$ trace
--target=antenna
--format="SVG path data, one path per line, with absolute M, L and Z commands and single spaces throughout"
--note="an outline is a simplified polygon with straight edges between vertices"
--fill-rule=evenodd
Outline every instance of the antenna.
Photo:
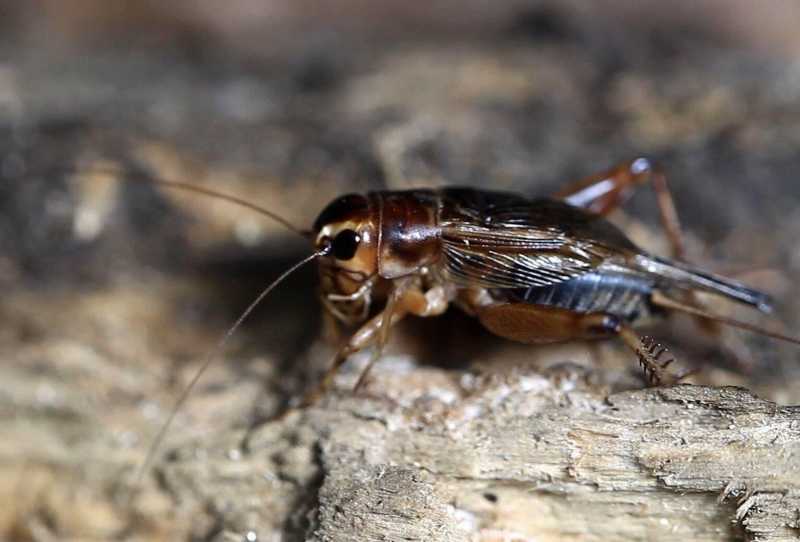
M 188 399 L 192 391 L 202 376 L 206 371 L 219 356 L 230 338 L 268 294 L 294 272 L 306 264 L 317 258 L 328 254 L 331 249 L 330 242 L 318 250 L 290 267 L 264 289 L 248 306 L 208 353 L 205 357 L 204 361 L 191 380 L 178 397 L 166 421 L 156 435 L 149 448 L 144 461 L 140 466 L 134 479 L 134 488 L 139 488 L 144 476 L 151 466 L 157 452 L 164 440 L 178 412 Z
M 116 167 L 93 166 L 71 170 L 70 173 L 78 174 L 99 173 L 120 176 L 125 180 L 140 181 L 172 189 L 182 190 L 222 200 L 250 209 L 279 223 L 291 231 L 307 239 L 311 238 L 312 232 L 308 230 L 304 230 L 293 225 L 290 221 L 271 211 L 239 197 L 189 183 L 152 177 L 142 173 L 124 171 Z

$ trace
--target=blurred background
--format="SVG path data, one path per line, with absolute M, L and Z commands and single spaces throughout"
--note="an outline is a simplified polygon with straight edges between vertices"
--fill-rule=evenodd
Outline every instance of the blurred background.
M 235 521 L 215 510 L 193 515 L 175 505 L 174 488 L 151 481 L 132 512 L 119 501 L 126 480 L 200 358 L 261 287 L 309 251 L 303 241 L 266 220 L 225 203 L 166 192 L 141 180 L 162 177 L 217 188 L 277 210 L 298 226 L 308 226 L 328 200 L 349 191 L 458 184 L 544 195 L 573 180 L 636 156 L 650 156 L 665 165 L 686 232 L 692 261 L 765 289 L 778 299 L 776 326 L 799 332 L 800 216 L 800 4 L 790 1 L 698 0 L 626 2 L 622 0 L 377 2 L 363 1 L 172 1 L 0 1 L 0 353 L 0 502 L 0 538 L 14 540 L 217 538 Z M 315 272 L 305 268 L 274 294 L 234 339 L 224 361 L 214 368 L 176 425 L 165 450 L 192 439 L 209 440 L 220 427 L 247 426 L 273 414 L 317 376 L 331 354 L 319 316 Z M 511 365 L 537 370 L 566 361 L 578 364 L 611 391 L 642 386 L 634 361 L 615 344 L 602 345 L 600 359 L 591 359 L 584 344 L 533 351 L 493 339 L 468 318 L 451 313 L 441 320 L 409 323 L 391 346 L 392 353 L 430 373 L 454 378 L 466 371 L 495 371 Z M 784 405 L 800 403 L 800 350 L 734 331 L 717 340 L 702 336 L 690 320 L 676 320 L 654 330 L 688 367 L 700 367 L 697 382 L 745 386 Z M 641 245 L 665 254 L 653 195 L 644 188 L 616 219 Z M 287 540 L 303 539 L 309 504 L 299 497 L 270 503 L 271 526 Z M 397 400 L 412 402 L 423 393 L 397 391 Z M 84 173 L 97 165 L 117 173 Z

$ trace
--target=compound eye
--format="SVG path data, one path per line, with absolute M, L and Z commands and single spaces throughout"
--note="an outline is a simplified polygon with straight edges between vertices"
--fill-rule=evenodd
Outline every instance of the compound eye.
M 332 241 L 332 251 L 335 258 L 339 260 L 346 261 L 353 258 L 357 250 L 361 239 L 357 232 L 349 229 L 345 229 L 338 233 Z
M 652 163 L 646 158 L 638 158 L 631 163 L 630 169 L 633 174 L 638 175 L 646 173 L 652 171 L 653 167 Z

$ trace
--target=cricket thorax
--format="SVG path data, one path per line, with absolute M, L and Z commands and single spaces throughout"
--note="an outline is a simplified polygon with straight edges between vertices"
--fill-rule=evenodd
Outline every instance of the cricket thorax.
M 427 189 L 395 192 L 377 192 L 369 195 L 373 207 L 378 209 L 380 225 L 379 274 L 382 278 L 391 279 L 418 273 L 421 269 L 436 262 L 440 254 L 440 228 L 438 222 L 439 195 L 435 192 Z

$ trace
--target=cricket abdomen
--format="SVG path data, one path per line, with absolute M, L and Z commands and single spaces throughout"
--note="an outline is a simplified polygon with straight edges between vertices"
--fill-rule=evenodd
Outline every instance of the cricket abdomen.
M 554 285 L 511 290 L 509 300 L 560 308 L 582 313 L 591 313 L 600 312 L 614 315 L 628 322 L 632 322 L 650 313 L 650 299 L 655 285 L 644 276 L 618 272 L 590 272 Z

